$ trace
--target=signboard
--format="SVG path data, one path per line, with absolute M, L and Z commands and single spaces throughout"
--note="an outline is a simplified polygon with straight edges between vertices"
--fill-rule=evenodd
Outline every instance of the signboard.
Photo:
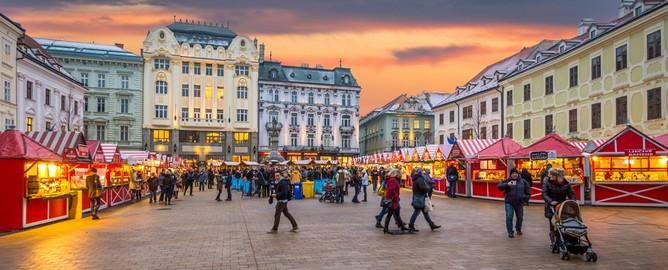
M 308 152 L 304 152 L 303 155 L 306 156 L 318 156 L 318 153 Z
M 68 161 L 74 162 L 78 160 L 78 154 L 76 150 L 72 148 L 65 148 L 63 154 L 64 159 Z
M 538 151 L 534 152 L 531 152 L 530 155 L 530 160 L 554 160 L 557 158 L 557 154 L 556 151 Z
M 656 154 L 656 150 L 654 149 L 629 149 L 624 151 L 626 156 L 634 157 L 638 157 L 655 156 Z
M 87 145 L 82 144 L 78 144 L 77 149 L 77 153 L 79 157 L 89 157 L 89 150 Z

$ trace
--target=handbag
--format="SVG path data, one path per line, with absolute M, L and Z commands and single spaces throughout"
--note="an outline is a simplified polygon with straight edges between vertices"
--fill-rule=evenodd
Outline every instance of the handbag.
M 428 196 L 426 196 L 424 202 L 425 206 L 423 211 L 427 213 L 433 211 L 433 206 L 431 200 Z
M 378 196 L 385 197 L 386 193 L 386 191 L 384 187 L 382 186 L 378 188 L 377 194 Z
M 425 207 L 425 197 L 427 196 L 415 196 L 414 194 L 412 201 L 412 206 L 417 209 L 424 209 Z
M 391 207 L 392 203 L 392 199 L 384 198 L 381 201 L 381 206 L 384 207 Z

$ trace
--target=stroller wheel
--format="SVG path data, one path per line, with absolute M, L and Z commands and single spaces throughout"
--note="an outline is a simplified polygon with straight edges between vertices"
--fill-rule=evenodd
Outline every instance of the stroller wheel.
M 594 252 L 592 252 L 590 256 L 591 257 L 591 261 L 593 262 L 597 262 L 597 254 Z
M 561 251 L 560 256 L 561 259 L 564 260 L 570 260 L 570 256 L 568 252 Z

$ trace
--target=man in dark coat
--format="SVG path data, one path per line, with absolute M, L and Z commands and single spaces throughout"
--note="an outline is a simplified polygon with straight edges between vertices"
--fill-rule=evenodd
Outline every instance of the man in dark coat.
M 92 219 L 96 220 L 99 219 L 98 212 L 101 203 L 101 199 L 100 199 L 102 191 L 102 187 L 99 176 L 97 174 L 97 168 L 93 168 L 89 171 L 89 175 L 86 178 L 86 187 L 88 191 L 88 195 L 90 200 L 91 213 Z
M 290 181 L 286 172 L 282 176 L 276 173 L 275 178 L 279 178 L 281 179 L 276 185 L 275 191 L 276 205 L 275 211 L 274 222 L 272 229 L 267 233 L 273 234 L 277 233 L 280 221 L 281 214 L 285 215 L 291 223 L 292 227 L 292 232 L 297 232 L 298 226 L 294 218 L 288 210 L 287 203 L 288 205 L 288 201 L 292 199 L 292 193 Z
M 456 196 L 456 190 L 457 180 L 459 179 L 459 175 L 457 170 L 455 166 L 452 164 L 448 166 L 446 173 L 446 177 L 449 185 L 448 188 L 448 197 L 453 198 L 457 197 Z
M 499 190 L 504 191 L 504 196 L 506 219 L 506 226 L 509 238 L 514 238 L 513 223 L 513 214 L 516 218 L 515 228 L 518 235 L 522 235 L 523 209 L 524 204 L 530 199 L 530 186 L 528 182 L 521 177 L 517 169 L 513 168 L 510 172 L 510 178 L 500 182 L 497 186 Z

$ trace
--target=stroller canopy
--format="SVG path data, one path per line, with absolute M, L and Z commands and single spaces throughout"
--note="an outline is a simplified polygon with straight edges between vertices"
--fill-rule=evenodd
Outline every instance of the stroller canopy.
M 557 211 L 557 220 L 562 221 L 563 221 L 570 218 L 578 219 L 576 220 L 582 221 L 580 210 L 579 206 L 576 201 L 571 200 L 567 200 L 560 204 Z

